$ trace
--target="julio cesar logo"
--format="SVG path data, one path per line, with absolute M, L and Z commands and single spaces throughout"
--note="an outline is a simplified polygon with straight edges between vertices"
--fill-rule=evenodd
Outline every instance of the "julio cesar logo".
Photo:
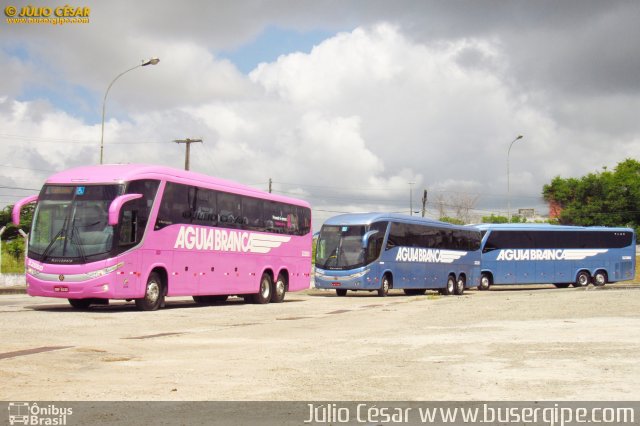
M 4 10 L 7 23 L 12 24 L 51 24 L 58 25 L 80 23 L 89 23 L 89 19 L 91 11 L 89 7 L 64 4 L 66 5 L 53 7 L 28 5 L 18 8 L 12 5 L 6 6 Z

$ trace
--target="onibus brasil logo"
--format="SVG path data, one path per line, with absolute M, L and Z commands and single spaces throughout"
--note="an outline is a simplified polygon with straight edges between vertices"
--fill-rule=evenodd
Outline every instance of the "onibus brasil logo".
M 73 414 L 73 409 L 69 407 L 60 407 L 53 404 L 49 404 L 41 406 L 37 403 L 19 402 L 10 402 L 8 406 L 9 416 L 9 421 L 10 425 L 22 424 L 23 425 L 43 425 L 62 426 L 67 425 L 68 418 Z

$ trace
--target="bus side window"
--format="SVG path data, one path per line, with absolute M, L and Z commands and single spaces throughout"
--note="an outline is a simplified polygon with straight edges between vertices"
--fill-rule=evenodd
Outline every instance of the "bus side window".
M 124 210 L 121 217 L 120 224 L 119 242 L 121 246 L 130 245 L 136 243 L 136 239 L 138 228 L 138 214 L 137 210 Z

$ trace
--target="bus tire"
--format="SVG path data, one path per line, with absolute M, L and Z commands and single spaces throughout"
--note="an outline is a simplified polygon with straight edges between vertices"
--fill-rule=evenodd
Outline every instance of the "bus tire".
M 165 291 L 163 282 L 158 273 L 152 272 L 149 277 L 146 284 L 144 297 L 139 299 L 135 299 L 136 306 L 139 310 L 146 311 L 152 311 L 156 310 L 164 304 Z
M 575 287 L 584 287 L 588 286 L 591 281 L 591 277 L 588 271 L 580 271 L 577 276 L 576 279 L 575 283 L 572 285 Z
M 452 295 L 455 293 L 456 281 L 454 276 L 450 275 L 447 280 L 446 286 L 440 291 L 444 295 Z
M 286 293 L 286 281 L 283 275 L 279 274 L 275 283 L 272 290 L 271 303 L 281 303 L 284 301 Z
M 464 276 L 460 275 L 458 278 L 454 291 L 455 295 L 463 295 L 465 288 L 466 284 L 466 280 Z
M 607 283 L 608 279 L 606 272 L 599 270 L 594 274 L 593 279 L 593 285 L 598 287 L 603 286 Z
M 381 286 L 377 293 L 379 297 L 386 297 L 388 294 L 391 285 L 388 274 L 387 276 L 386 274 L 382 279 Z
M 267 304 L 271 300 L 272 294 L 273 282 L 270 274 L 266 272 L 263 273 L 260 281 L 260 285 L 258 293 L 253 294 L 250 299 L 252 303 L 257 304 Z
M 347 292 L 347 289 L 336 289 L 336 295 L 340 297 L 342 297 L 346 296 Z
M 88 310 L 91 304 L 91 300 L 89 299 L 68 299 L 69 304 L 75 309 L 80 310 Z
M 479 289 L 477 290 L 484 291 L 489 290 L 492 284 L 492 282 L 491 275 L 485 272 L 481 274 L 480 283 L 477 288 Z

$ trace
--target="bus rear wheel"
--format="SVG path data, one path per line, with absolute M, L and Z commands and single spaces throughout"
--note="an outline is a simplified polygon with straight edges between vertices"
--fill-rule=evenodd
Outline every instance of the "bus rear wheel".
M 159 275 L 155 271 L 149 275 L 145 290 L 145 297 L 135 300 L 136 307 L 140 310 L 147 311 L 152 311 L 156 310 L 163 305 L 165 294 L 164 285 Z
M 586 271 L 580 271 L 577 276 L 574 284 L 574 287 L 587 287 L 591 280 L 590 274 Z
M 603 271 L 598 271 L 594 274 L 593 278 L 593 282 L 594 286 L 604 286 L 607 282 L 607 274 Z
M 441 294 L 446 295 L 452 295 L 455 293 L 456 281 L 454 276 L 450 275 L 447 280 L 447 281 L 446 285 L 444 289 L 441 289 Z
M 454 292 L 457 295 L 463 295 L 465 288 L 466 284 L 466 280 L 464 276 L 460 275 L 457 280 Z
M 252 294 L 249 300 L 253 303 L 256 304 L 267 304 L 271 300 L 272 294 L 273 282 L 270 274 L 266 273 L 263 273 L 260 281 L 260 285 L 258 293 Z
M 283 275 L 279 274 L 272 290 L 271 303 L 281 303 L 284 301 L 286 292 L 286 281 Z

